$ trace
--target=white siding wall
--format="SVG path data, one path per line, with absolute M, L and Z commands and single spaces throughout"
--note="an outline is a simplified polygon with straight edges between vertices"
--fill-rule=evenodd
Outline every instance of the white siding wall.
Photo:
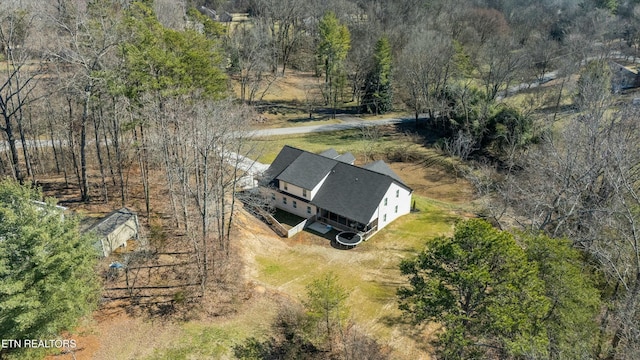
M 277 208 L 302 217 L 304 218 L 308 218 L 316 214 L 317 210 L 315 206 L 303 201 L 286 195 L 287 194 L 280 193 L 274 190 L 266 190 L 265 192 L 267 197 L 272 204 Z M 310 213 L 307 212 L 307 207 L 310 207 Z M 283 200 L 285 197 L 287 200 L 285 205 Z M 296 202 L 296 208 L 293 207 L 294 201 Z M 291 189 L 290 184 L 288 189 Z M 275 195 L 275 200 L 272 199 Z
M 411 208 L 411 193 L 404 188 L 392 183 L 380 203 L 377 210 L 371 218 L 370 222 L 378 218 L 378 231 L 390 223 L 399 217 L 409 213 Z M 387 198 L 387 205 L 383 204 Z M 397 213 L 396 210 L 396 205 L 397 207 Z M 385 214 L 386 216 L 386 222 L 385 219 Z
M 303 196 L 303 188 L 287 183 L 283 181 L 279 181 L 279 186 L 280 190 L 302 198 L 310 199 L 309 196 L 309 190 L 307 190 L 307 197 Z
M 137 229 L 138 227 L 135 218 L 132 218 L 117 228 L 110 234 L 106 237 L 100 240 L 102 241 L 103 253 L 106 258 L 108 256 L 120 246 L 126 247 L 128 240 L 133 239 L 137 237 Z
M 327 173 L 321 181 L 312 189 L 306 189 L 306 195 L 301 187 L 290 184 L 283 181 L 279 180 L 279 188 L 280 190 L 299 197 L 304 198 L 308 200 L 312 200 L 319 190 L 326 179 L 330 173 Z M 286 185 L 286 190 L 285 188 Z

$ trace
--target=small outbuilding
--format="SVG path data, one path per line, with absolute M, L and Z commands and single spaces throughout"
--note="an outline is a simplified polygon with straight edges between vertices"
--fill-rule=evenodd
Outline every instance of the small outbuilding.
M 219 15 L 218 20 L 219 22 L 228 23 L 232 22 L 233 21 L 233 17 L 230 13 L 226 12 L 223 12 L 223 13 Z
M 611 82 L 612 92 L 619 93 L 625 90 L 634 89 L 640 87 L 640 75 L 636 69 L 633 69 L 612 61 L 609 64 L 612 74 Z
M 126 208 L 122 208 L 112 212 L 92 226 L 86 232 L 92 232 L 99 238 L 95 245 L 104 257 L 108 256 L 116 249 L 120 247 L 126 247 L 127 241 L 131 239 L 139 240 L 139 224 L 137 214 Z
M 210 18 L 211 20 L 216 21 L 217 19 L 217 15 L 216 11 L 208 8 L 204 6 L 198 6 L 197 9 L 200 13 Z

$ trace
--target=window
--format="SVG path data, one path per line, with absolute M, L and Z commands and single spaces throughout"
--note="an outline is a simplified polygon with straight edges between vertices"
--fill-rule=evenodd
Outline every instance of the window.
M 287 202 L 287 198 L 285 197 L 283 197 L 283 204 L 285 204 L 286 206 Z
M 395 213 L 399 212 L 398 211 L 398 207 L 396 204 L 395 209 Z
M 305 189 L 303 189 L 302 192 L 303 197 L 307 197 L 307 190 Z
M 276 199 L 275 193 L 272 193 L 271 195 L 271 199 L 275 201 Z
M 396 198 L 399 198 L 399 190 L 400 189 L 396 190 Z
M 384 206 L 387 206 L 388 202 L 388 199 L 386 198 L 384 198 Z
M 383 222 L 386 222 L 387 220 L 387 216 L 385 213 L 383 216 Z
M 297 208 L 297 202 L 294 200 L 292 204 L 293 204 L 293 208 Z
M 311 214 L 311 207 L 309 206 L 307 206 L 307 214 Z
M 284 190 L 288 190 L 288 186 L 287 183 L 284 183 L 283 186 Z

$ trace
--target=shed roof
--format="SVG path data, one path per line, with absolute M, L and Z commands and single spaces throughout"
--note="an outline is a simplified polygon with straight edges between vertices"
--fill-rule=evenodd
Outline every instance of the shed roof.
M 125 223 L 129 220 L 137 215 L 129 209 L 125 208 L 121 208 L 110 213 L 98 222 L 87 229 L 87 232 L 93 232 L 97 235 L 101 237 L 105 237 L 112 233 L 117 228 Z

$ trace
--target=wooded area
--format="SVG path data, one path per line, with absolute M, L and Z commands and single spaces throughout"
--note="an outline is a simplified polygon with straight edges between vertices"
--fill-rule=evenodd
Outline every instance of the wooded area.
M 437 284 L 422 276 L 445 268 L 450 274 L 468 259 L 459 254 L 419 266 L 420 260 L 435 254 L 426 252 L 401 267 L 411 283 L 399 293 L 403 310 L 425 310 L 413 322 L 438 321 L 447 328 L 433 345 L 441 358 L 471 357 L 567 359 L 571 358 L 640 359 L 640 183 L 639 172 L 640 114 L 633 86 L 620 85 L 620 67 L 636 68 L 640 58 L 640 1 L 607 0 L 399 0 L 199 0 L 46 0 L 2 0 L 0 10 L 0 176 L 34 187 L 55 176 L 64 179 L 65 188 L 77 192 L 76 203 L 129 205 L 134 194 L 142 195 L 145 226 L 162 211 L 153 207 L 154 198 L 166 201 L 168 221 L 189 247 L 188 256 L 178 262 L 191 266 L 175 279 L 199 288 L 194 298 L 205 298 L 216 290 L 227 258 L 233 257 L 234 234 L 244 155 L 255 160 L 260 155 L 249 133 L 261 111 L 291 106 L 302 115 L 379 115 L 399 110 L 415 119 L 415 126 L 405 131 L 423 136 L 422 145 L 463 163 L 457 170 L 475 185 L 479 208 L 476 213 L 496 228 L 458 226 L 453 237 L 430 240 L 431 252 L 473 248 L 459 234 L 459 228 L 474 232 L 473 239 L 502 239 L 477 257 L 491 255 L 487 269 L 498 264 L 513 276 L 504 281 L 530 285 L 519 288 L 534 305 L 506 320 L 494 307 L 515 302 L 502 287 L 502 273 L 487 280 L 479 275 L 472 284 L 446 278 Z M 297 73 L 313 74 L 302 103 L 264 100 L 277 81 Z M 318 359 L 335 349 L 324 349 L 333 330 L 346 330 L 344 323 L 329 324 L 330 316 L 325 316 L 326 337 L 306 345 Z M 265 343 L 254 339 L 254 343 L 236 349 L 238 353 L 266 354 L 283 345 L 277 338 Z M 443 297 L 413 304 L 422 285 Z M 467 289 L 475 304 L 446 293 L 456 287 Z M 131 263 L 132 276 L 152 265 Z M 589 295 L 581 312 L 576 294 Z M 112 286 L 134 293 L 128 277 L 126 286 Z M 384 357 L 374 340 L 372 355 Z M 363 130 L 374 144 L 373 130 Z M 241 14 L 244 21 L 225 19 Z

